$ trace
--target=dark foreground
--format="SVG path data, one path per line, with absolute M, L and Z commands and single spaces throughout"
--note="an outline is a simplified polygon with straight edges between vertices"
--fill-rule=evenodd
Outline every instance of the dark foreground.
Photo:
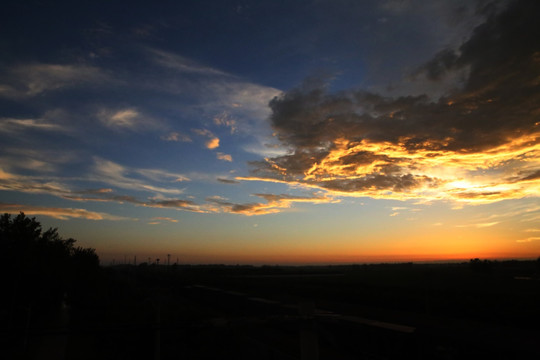
M 103 268 L 85 285 L 84 296 L 65 300 L 61 306 L 22 308 L 13 303 L 2 311 L 1 345 L 6 359 L 296 359 L 474 359 L 540 358 L 540 300 L 539 261 L 520 261 L 492 262 L 472 261 L 464 264 L 430 264 L 362 265 L 315 267 L 178 266 L 122 266 Z

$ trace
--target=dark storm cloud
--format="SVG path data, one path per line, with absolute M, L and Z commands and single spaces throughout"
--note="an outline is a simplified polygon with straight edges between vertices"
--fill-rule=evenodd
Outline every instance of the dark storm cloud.
M 311 81 L 272 100 L 269 105 L 272 111 L 270 119 L 279 140 L 291 149 L 289 154 L 251 163 L 253 176 L 286 181 L 298 181 L 330 189 L 350 192 L 360 189 L 385 189 L 397 192 L 405 191 L 419 186 L 435 186 L 443 182 L 425 175 L 418 175 L 417 167 L 421 160 L 413 157 L 419 153 L 423 159 L 448 158 L 449 154 L 454 154 L 450 162 L 460 163 L 463 156 L 484 153 L 505 147 L 520 148 L 537 145 L 540 120 L 540 24 L 540 1 L 513 1 L 503 12 L 487 11 L 487 18 L 457 50 L 445 50 L 437 55 L 416 72 L 435 82 L 456 71 L 466 71 L 469 75 L 463 87 L 458 90 L 449 89 L 446 95 L 434 100 L 428 94 L 392 98 L 364 91 L 348 91 L 329 93 L 325 87 Z
M 428 185 L 436 183 L 436 181 L 425 176 L 415 176 L 411 174 L 401 175 L 384 175 L 374 174 L 357 179 L 337 180 L 332 180 L 325 182 L 325 188 L 336 191 L 343 192 L 353 192 L 371 190 L 390 190 L 394 192 L 405 192 L 421 186 Z

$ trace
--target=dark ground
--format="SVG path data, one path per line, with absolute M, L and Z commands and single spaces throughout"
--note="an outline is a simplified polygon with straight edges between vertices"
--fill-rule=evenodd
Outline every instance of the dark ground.
M 478 260 L 460 264 L 389 264 L 310 267 L 188 266 L 128 265 L 104 268 L 88 286 L 85 296 L 65 301 L 69 306 L 46 312 L 35 309 L 14 309 L 8 322 L 2 325 L 2 346 L 8 358 L 21 359 L 229 359 L 405 359 L 540 358 L 540 261 L 512 261 L 490 262 Z

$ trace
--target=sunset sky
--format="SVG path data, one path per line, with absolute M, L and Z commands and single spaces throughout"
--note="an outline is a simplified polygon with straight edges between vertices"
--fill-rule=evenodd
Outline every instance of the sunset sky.
M 95 248 L 104 263 L 172 257 L 182 263 L 281 264 L 440 260 L 479 258 L 538 258 L 540 252 L 540 1 L 404 0 L 261 0 L 165 1 L 8 1 L 0 15 L 0 212 L 35 216 L 45 228 L 58 227 L 61 236 L 76 238 L 78 245 Z

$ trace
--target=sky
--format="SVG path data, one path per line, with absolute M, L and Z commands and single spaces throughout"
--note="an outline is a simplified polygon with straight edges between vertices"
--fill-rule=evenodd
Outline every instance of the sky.
M 103 263 L 164 260 L 169 253 L 172 262 L 242 264 L 316 264 L 444 260 L 478 258 L 537 258 L 540 254 L 540 34 L 539 1 L 437 0 L 331 0 L 100 1 L 7 1 L 0 16 L 0 213 L 25 213 L 85 247 L 95 248 Z

